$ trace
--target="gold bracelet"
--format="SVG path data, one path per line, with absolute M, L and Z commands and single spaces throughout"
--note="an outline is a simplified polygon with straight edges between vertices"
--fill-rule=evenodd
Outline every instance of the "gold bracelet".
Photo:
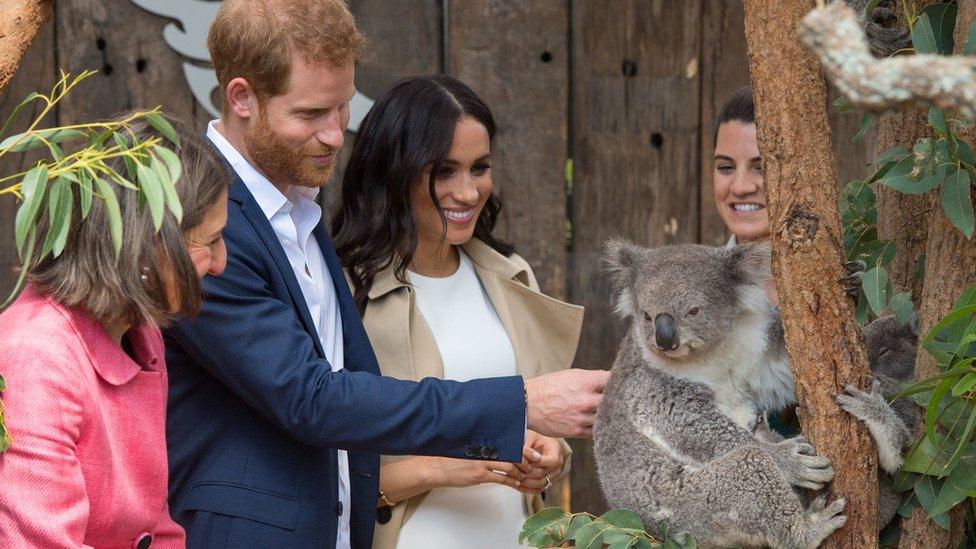
M 391 501 L 382 490 L 378 490 L 378 500 L 377 507 L 389 507 L 391 508 L 397 504 Z

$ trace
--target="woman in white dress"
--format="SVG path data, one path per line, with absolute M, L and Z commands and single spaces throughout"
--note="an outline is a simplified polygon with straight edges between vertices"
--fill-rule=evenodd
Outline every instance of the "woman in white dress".
M 360 127 L 343 179 L 342 197 L 332 229 L 337 251 L 347 273 L 383 375 L 417 380 L 430 376 L 456 380 L 519 374 L 527 378 L 572 366 L 581 327 L 582 309 L 541 294 L 529 265 L 509 245 L 491 235 L 502 204 L 492 191 L 491 148 L 495 125 L 488 108 L 471 89 L 451 77 L 436 75 L 406 79 L 388 90 L 378 100 Z M 525 518 L 541 506 L 540 494 L 568 471 L 569 449 L 565 442 L 527 431 L 523 462 L 516 464 L 493 461 L 498 452 L 489 446 L 471 448 L 471 460 L 415 456 L 383 458 L 374 548 L 392 549 L 477 547 L 494 548 L 518 547 L 517 537 Z

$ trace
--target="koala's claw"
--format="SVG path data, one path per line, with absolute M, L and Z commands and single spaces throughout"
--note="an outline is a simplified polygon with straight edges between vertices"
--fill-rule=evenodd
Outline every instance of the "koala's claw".
M 816 490 L 820 488 L 834 477 L 834 472 L 827 458 L 817 455 L 813 446 L 808 443 L 804 437 L 800 436 L 775 444 L 776 450 L 774 459 L 789 483 L 793 485 Z
M 844 263 L 844 267 L 848 274 L 840 279 L 839 282 L 846 285 L 843 292 L 850 297 L 856 298 L 860 294 L 863 274 L 867 269 L 866 263 L 860 260 L 849 261 Z

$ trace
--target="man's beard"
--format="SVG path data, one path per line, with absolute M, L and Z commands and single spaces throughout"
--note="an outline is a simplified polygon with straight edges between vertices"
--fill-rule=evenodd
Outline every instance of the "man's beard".
M 335 163 L 335 157 L 325 166 L 320 166 L 313 163 L 309 157 L 314 156 L 334 155 L 335 150 L 330 147 L 320 144 L 305 146 L 298 150 L 282 141 L 274 132 L 267 120 L 263 109 L 255 125 L 246 129 L 244 133 L 244 144 L 250 157 L 255 163 L 257 168 L 275 185 L 288 184 L 314 188 L 321 187 L 332 177 Z

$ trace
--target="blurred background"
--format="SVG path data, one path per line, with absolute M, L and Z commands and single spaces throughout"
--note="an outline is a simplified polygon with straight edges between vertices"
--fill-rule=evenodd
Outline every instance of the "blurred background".
M 471 86 L 491 106 L 498 125 L 492 168 L 495 187 L 504 204 L 497 233 L 516 244 L 518 253 L 530 261 L 545 293 L 585 306 L 588 311 L 575 367 L 609 368 L 625 326 L 611 314 L 608 289 L 598 261 L 604 239 L 617 234 L 646 245 L 696 242 L 719 246 L 728 238 L 712 200 L 713 119 L 727 96 L 749 82 L 741 0 L 349 0 L 350 7 L 371 44 L 372 58 L 357 69 L 357 89 L 371 99 L 402 77 L 439 72 L 451 74 Z M 31 91 L 49 91 L 60 69 L 74 73 L 90 68 L 101 71 L 74 90 L 51 116 L 48 124 L 67 124 L 107 117 L 124 110 L 162 105 L 166 112 L 192 121 L 202 133 L 218 100 L 210 85 L 217 83 L 206 60 L 205 33 L 219 2 L 196 0 L 58 0 L 53 17 L 36 39 L 14 80 L 0 97 L 2 119 Z M 576 440 L 572 478 L 548 496 L 548 504 L 600 513 L 605 507 L 594 472 L 591 443 Z M 861 175 L 874 153 L 872 135 L 853 143 L 861 115 L 829 108 L 839 183 Z M 14 199 L 0 201 L 0 296 L 13 286 L 17 257 L 13 242 Z M 337 175 L 321 196 L 328 219 L 354 133 L 349 131 Z M 31 156 L 7 155 L 0 163 L 0 173 L 19 171 L 32 162 Z M 32 116 L 24 111 L 13 130 L 25 128 Z

